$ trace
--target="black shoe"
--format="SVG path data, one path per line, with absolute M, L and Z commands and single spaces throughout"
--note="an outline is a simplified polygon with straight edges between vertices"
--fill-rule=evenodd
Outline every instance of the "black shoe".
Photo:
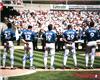
M 2 67 L 1 69 L 6 69 L 6 67 Z

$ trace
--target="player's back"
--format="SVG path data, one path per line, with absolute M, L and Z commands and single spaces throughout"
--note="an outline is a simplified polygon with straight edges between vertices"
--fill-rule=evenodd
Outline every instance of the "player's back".
M 24 30 L 22 34 L 22 38 L 26 41 L 32 42 L 35 36 L 35 33 L 30 30 Z
M 9 29 L 7 29 L 2 32 L 2 37 L 3 35 L 4 40 L 9 41 L 13 41 L 15 36 L 15 32 L 11 29 L 7 28 Z
M 98 31 L 94 28 L 93 27 L 86 30 L 86 37 L 87 41 L 96 41 L 98 38 Z
M 47 44 L 48 43 L 54 43 L 56 40 L 56 33 L 52 31 L 47 31 L 45 34 Z
M 71 29 L 72 30 L 67 30 L 63 33 L 64 37 L 67 41 L 72 41 L 72 42 L 76 39 L 77 33 L 76 35 L 76 31 Z

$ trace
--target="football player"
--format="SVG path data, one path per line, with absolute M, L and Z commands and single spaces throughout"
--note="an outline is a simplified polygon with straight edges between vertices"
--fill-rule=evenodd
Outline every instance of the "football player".
M 63 39 L 65 43 L 65 48 L 64 55 L 63 64 L 64 66 L 63 67 L 64 69 L 68 67 L 69 66 L 66 66 L 67 61 L 69 53 L 71 52 L 73 56 L 75 68 L 77 67 L 77 63 L 76 52 L 75 45 L 75 41 L 77 38 L 77 34 L 75 30 L 73 30 L 72 25 L 68 25 L 67 30 L 63 33 L 64 39 Z
M 35 69 L 35 67 L 33 65 L 33 42 L 32 42 L 35 38 L 35 32 L 32 31 L 32 25 L 31 27 L 29 24 L 28 29 L 24 30 L 21 36 L 22 36 L 22 42 L 24 42 L 24 50 L 25 50 L 23 58 L 23 69 L 25 69 L 26 61 L 28 58 L 28 53 L 30 53 L 29 60 L 30 58 L 30 69 Z
M 56 38 L 56 34 L 53 30 L 52 32 L 52 26 L 53 28 L 52 24 L 49 24 L 48 27 L 48 31 L 45 33 L 44 33 L 42 37 L 43 37 L 46 43 L 45 46 L 44 59 L 44 65 L 46 70 L 48 68 L 47 65 L 48 52 L 50 52 L 51 60 L 51 64 L 50 68 L 52 69 L 56 69 L 54 68 L 54 64 L 55 50 L 55 44 Z
M 98 31 L 94 26 L 94 22 L 92 22 L 94 21 L 90 22 L 89 28 L 85 31 L 86 38 L 85 38 L 87 42 L 86 52 L 85 56 L 86 64 L 86 68 L 90 67 L 88 65 L 89 57 L 90 54 L 91 58 L 90 61 L 91 59 L 91 65 L 90 66 L 92 69 L 93 67 L 94 62 L 95 58 L 96 53 L 95 55 L 96 49 L 96 44 L 97 46 L 96 40 L 97 40 L 99 35 Z
M 4 48 L 3 61 L 3 68 L 5 68 L 6 58 L 8 51 L 9 49 L 10 53 L 11 65 L 11 69 L 13 69 L 14 63 L 14 46 L 13 42 L 15 39 L 15 33 L 12 28 L 12 24 L 10 23 L 7 24 L 8 28 L 1 33 L 1 37 L 3 41 L 4 39 Z

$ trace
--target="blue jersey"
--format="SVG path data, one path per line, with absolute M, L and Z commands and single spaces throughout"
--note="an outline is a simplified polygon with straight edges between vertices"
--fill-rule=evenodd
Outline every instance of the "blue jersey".
M 98 30 L 97 30 L 94 28 L 91 28 L 87 29 L 85 33 L 86 37 L 86 40 L 89 41 L 96 41 L 98 38 L 99 37 Z
M 35 32 L 34 32 L 30 30 L 24 30 L 21 36 L 22 36 L 22 39 L 26 40 L 24 41 L 32 42 L 35 38 Z
M 45 39 L 46 43 L 55 43 L 56 39 L 56 35 L 57 36 L 55 32 L 51 31 L 47 31 L 47 32 L 43 34 L 43 38 Z
M 100 30 L 98 30 L 99 34 L 99 40 L 100 38 Z
M 77 38 L 77 34 L 75 30 L 66 30 L 63 34 L 64 37 L 67 41 L 72 42 L 76 40 Z
M 9 28 L 5 30 L 1 33 L 1 37 L 2 37 L 4 41 L 11 41 L 15 40 L 15 32 L 11 29 Z

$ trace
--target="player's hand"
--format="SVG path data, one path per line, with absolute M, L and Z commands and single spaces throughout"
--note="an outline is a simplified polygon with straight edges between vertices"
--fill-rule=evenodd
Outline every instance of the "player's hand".
M 63 41 L 63 38 L 60 38 L 60 41 Z
M 28 42 L 25 42 L 26 45 L 29 45 Z

